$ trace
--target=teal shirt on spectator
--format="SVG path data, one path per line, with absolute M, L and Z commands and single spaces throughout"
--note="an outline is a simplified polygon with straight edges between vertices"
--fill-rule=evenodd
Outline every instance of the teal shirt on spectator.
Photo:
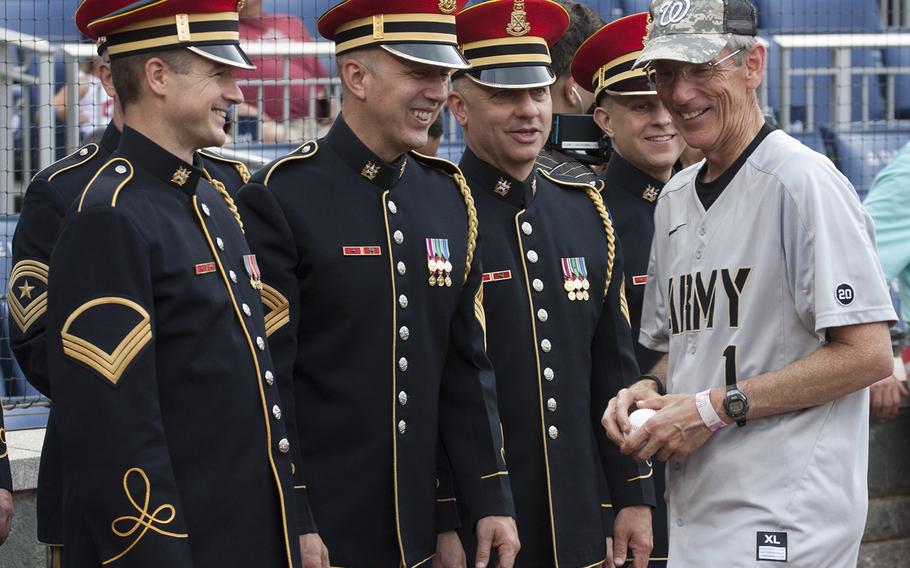
M 878 173 L 864 202 L 865 207 L 875 224 L 875 233 L 880 261 L 886 278 L 889 283 L 898 278 L 901 309 L 901 320 L 910 324 L 910 142 L 897 152 L 890 163 Z

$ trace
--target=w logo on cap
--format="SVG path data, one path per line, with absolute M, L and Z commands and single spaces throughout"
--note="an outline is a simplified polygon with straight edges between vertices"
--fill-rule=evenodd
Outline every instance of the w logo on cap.
M 662 5 L 659 10 L 660 14 L 658 21 L 660 26 L 666 26 L 681 22 L 688 14 L 691 7 L 691 0 L 673 0 Z

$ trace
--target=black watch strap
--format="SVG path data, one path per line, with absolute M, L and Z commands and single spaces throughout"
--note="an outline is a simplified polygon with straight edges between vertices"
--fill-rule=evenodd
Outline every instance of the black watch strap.
M 667 395 L 665 387 L 663 383 L 657 375 L 651 374 L 644 374 L 639 376 L 636 382 L 646 379 L 654 382 L 656 386 L 658 394 L 661 396 Z

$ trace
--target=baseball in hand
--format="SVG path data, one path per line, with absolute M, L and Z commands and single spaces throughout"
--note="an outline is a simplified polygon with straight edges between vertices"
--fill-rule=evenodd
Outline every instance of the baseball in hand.
M 633 433 L 639 429 L 648 420 L 657 412 L 652 409 L 642 408 L 634 411 L 629 415 L 629 420 L 631 424 L 631 429 L 629 434 Z

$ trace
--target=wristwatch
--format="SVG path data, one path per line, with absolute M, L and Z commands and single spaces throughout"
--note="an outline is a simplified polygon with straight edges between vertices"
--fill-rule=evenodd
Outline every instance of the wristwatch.
M 723 407 L 727 415 L 736 422 L 737 426 L 741 427 L 746 424 L 746 418 L 749 408 L 748 400 L 745 394 L 737 388 L 736 384 L 731 384 L 726 386 L 726 391 L 723 403 Z

